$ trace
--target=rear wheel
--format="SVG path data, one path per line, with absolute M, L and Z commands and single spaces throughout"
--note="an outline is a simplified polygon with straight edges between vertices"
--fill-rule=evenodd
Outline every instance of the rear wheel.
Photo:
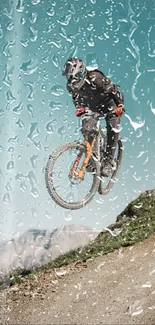
M 92 199 L 98 189 L 100 182 L 99 176 L 100 174 L 100 169 L 98 161 L 92 156 L 89 161 L 93 168 L 93 173 L 87 171 L 87 168 L 86 168 L 83 179 L 81 179 L 71 176 L 71 171 L 77 157 L 80 157 L 80 161 L 77 169 L 77 173 L 81 167 L 86 154 L 85 143 L 73 142 L 62 145 L 60 148 L 59 148 L 49 157 L 46 168 L 45 173 L 45 180 L 47 189 L 52 199 L 59 205 L 64 208 L 73 210 L 82 208 L 88 204 Z
M 115 182 L 121 165 L 123 149 L 123 145 L 121 139 L 119 139 L 117 145 L 116 152 L 116 156 L 115 160 L 116 166 L 111 176 L 111 177 L 106 178 L 102 177 L 100 179 L 100 184 L 98 190 L 99 194 L 104 195 L 105 195 L 110 191 L 113 186 Z

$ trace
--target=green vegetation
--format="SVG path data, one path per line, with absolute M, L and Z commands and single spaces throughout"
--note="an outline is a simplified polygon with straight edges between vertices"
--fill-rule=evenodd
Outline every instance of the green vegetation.
M 14 274 L 11 278 L 10 276 L 10 286 L 14 285 L 15 284 L 20 284 L 22 281 L 22 276 L 20 275 L 15 274 L 15 276 Z
M 58 268 L 62 266 L 68 265 L 78 260 L 84 261 L 112 252 L 121 247 L 132 245 L 137 242 L 143 241 L 151 235 L 155 230 L 155 190 L 151 190 L 144 193 L 139 196 L 139 198 L 131 202 L 126 208 L 117 218 L 116 222 L 109 227 L 110 230 L 116 232 L 114 231 L 118 230 L 119 234 L 114 236 L 108 231 L 101 232 L 95 240 L 86 246 L 69 252 L 65 254 L 61 255 L 54 260 L 47 264 L 35 268 L 35 270 L 18 270 L 15 275 L 10 275 L 10 279 L 12 284 L 16 283 L 20 283 L 22 277 L 32 274 L 38 271 L 45 271 L 51 268 Z

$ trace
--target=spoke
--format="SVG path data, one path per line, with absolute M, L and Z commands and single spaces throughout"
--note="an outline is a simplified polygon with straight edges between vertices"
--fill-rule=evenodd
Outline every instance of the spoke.
M 79 192 L 78 190 L 78 196 L 80 191 L 80 195 L 81 193 L 81 187 L 80 190 L 78 186 Z
M 58 195 L 63 198 L 63 199 L 69 203 L 74 202 L 76 202 L 84 199 L 90 191 L 90 189 L 92 186 L 93 179 L 93 175 L 86 173 L 85 176 L 84 180 L 76 179 L 71 180 L 75 183 L 74 184 L 70 181 L 68 176 L 70 172 L 71 167 L 73 166 L 79 154 L 81 156 L 80 159 L 81 157 L 78 167 L 78 172 L 82 166 L 83 160 L 83 152 L 82 155 L 80 151 L 74 148 L 62 153 L 58 158 L 54 167 L 53 176 L 53 183 Z

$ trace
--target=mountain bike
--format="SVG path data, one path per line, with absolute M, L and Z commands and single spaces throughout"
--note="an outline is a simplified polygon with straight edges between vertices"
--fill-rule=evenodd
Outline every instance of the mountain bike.
M 93 198 L 97 192 L 102 195 L 106 195 L 112 188 L 116 180 L 121 164 L 122 159 L 123 145 L 120 137 L 118 141 L 111 175 L 109 178 L 105 178 L 100 175 L 100 169 L 103 162 L 106 151 L 106 136 L 100 124 L 100 118 L 96 113 L 98 131 L 96 137 L 95 135 L 91 143 L 86 139 L 82 142 L 79 141 L 69 142 L 62 145 L 49 156 L 45 171 L 45 179 L 46 187 L 51 198 L 60 206 L 67 209 L 75 210 L 86 206 Z M 91 166 L 91 173 L 89 166 Z

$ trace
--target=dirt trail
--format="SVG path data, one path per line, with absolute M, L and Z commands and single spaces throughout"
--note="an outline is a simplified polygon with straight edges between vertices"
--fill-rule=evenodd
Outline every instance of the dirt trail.
M 6 309 L 5 316 L 7 320 L 7 324 L 155 324 L 155 234 L 144 242 L 115 252 L 86 263 L 77 263 L 62 269 L 57 272 L 51 271 L 48 273 L 39 275 L 35 282 L 27 284 L 25 283 L 19 286 L 10 288 L 6 294 Z

